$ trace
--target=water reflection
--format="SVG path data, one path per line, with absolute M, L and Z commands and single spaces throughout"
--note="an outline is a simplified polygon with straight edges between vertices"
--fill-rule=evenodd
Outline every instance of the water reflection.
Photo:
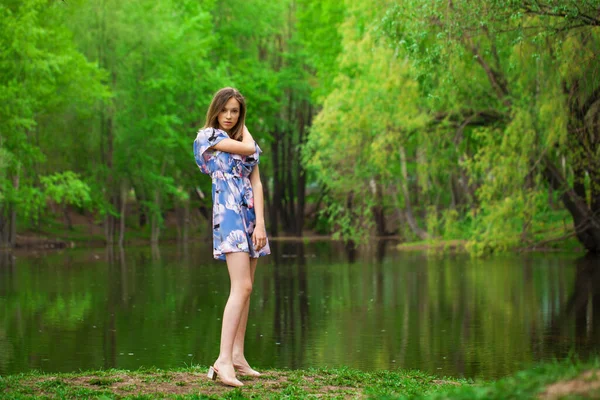
M 572 290 L 566 302 L 562 304 L 558 313 L 554 315 L 547 329 L 548 335 L 560 342 L 565 342 L 569 347 L 573 347 L 579 354 L 588 355 L 592 352 L 596 351 L 600 342 L 600 256 L 590 254 L 575 260 L 575 277 Z M 573 330 L 577 340 L 571 346 L 569 339 Z M 564 356 L 560 352 L 557 356 Z
M 573 348 L 583 356 L 598 352 L 600 316 L 600 264 L 597 258 L 579 258 L 569 255 L 534 255 L 478 260 L 457 256 L 431 257 L 421 253 L 404 253 L 394 250 L 395 243 L 382 241 L 361 249 L 333 242 L 311 243 L 277 241 L 271 242 L 272 256 L 258 268 L 247 335 L 247 357 L 259 368 L 301 368 L 315 366 L 346 366 L 365 369 L 415 368 L 442 375 L 493 378 L 511 373 L 528 362 L 567 356 Z M 19 255 L 0 254 L 0 375 L 30 370 L 63 371 L 98 368 L 176 367 L 196 363 L 206 365 L 217 357 L 222 311 L 229 290 L 225 265 L 211 259 L 210 246 L 179 245 L 174 247 L 95 250 L 65 250 L 58 253 Z

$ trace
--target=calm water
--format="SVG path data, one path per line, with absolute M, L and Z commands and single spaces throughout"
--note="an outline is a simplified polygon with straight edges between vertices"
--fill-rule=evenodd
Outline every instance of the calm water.
M 349 254 L 336 242 L 307 243 L 275 242 L 271 244 L 275 254 L 258 266 L 247 336 L 247 357 L 256 368 L 351 367 L 366 370 L 406 368 L 419 369 L 442 376 L 498 378 L 536 361 L 565 358 L 574 351 L 584 357 L 597 353 L 600 346 L 600 261 L 573 254 L 531 254 L 474 261 L 461 256 L 433 256 L 395 251 L 393 242 Z M 210 248 L 191 244 L 187 247 L 133 248 L 111 253 L 103 249 L 72 250 L 51 254 L 4 256 L 0 263 L 0 375 L 35 369 L 52 372 L 105 368 L 178 367 L 193 364 L 208 365 L 217 357 L 222 310 L 228 291 L 228 277 L 225 264 L 211 260 Z

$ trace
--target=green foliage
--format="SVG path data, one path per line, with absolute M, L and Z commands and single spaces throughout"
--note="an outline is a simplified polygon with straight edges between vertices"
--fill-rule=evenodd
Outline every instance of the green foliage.
M 27 0 L 20 2 L 4 2 L 0 7 L 0 114 L 0 142 L 2 147 L 0 154 L 0 188 L 2 210 L 15 209 L 22 217 L 36 216 L 37 211 L 43 206 L 45 196 L 40 186 L 38 174 L 43 173 L 42 165 L 47 163 L 46 149 L 41 138 L 50 137 L 55 141 L 60 141 L 60 135 L 47 130 L 50 119 L 64 117 L 63 111 L 77 104 L 77 109 L 68 110 L 71 116 L 82 115 L 89 111 L 93 104 L 107 96 L 107 92 L 101 81 L 105 76 L 95 64 L 86 60 L 73 43 L 72 34 L 64 25 L 64 7 L 60 3 L 35 0 Z
M 453 209 L 448 209 L 443 211 L 443 238 L 447 240 L 452 239 L 462 238 L 463 234 L 459 226 L 460 221 L 459 220 L 460 215 L 457 210 Z
M 197 186 L 208 194 L 211 180 L 200 178 L 189 152 L 194 133 L 202 126 L 211 95 L 220 87 L 234 85 L 245 94 L 249 108 L 247 124 L 265 151 L 262 167 L 268 194 L 281 199 L 273 208 L 299 203 L 306 183 L 327 192 L 318 229 L 356 240 L 373 232 L 375 209 L 403 217 L 398 231 L 415 238 L 468 239 L 473 253 L 503 250 L 537 240 L 533 225 L 549 212 L 543 195 L 549 188 L 543 171 L 548 161 L 558 166 L 570 186 L 579 185 L 590 211 L 598 192 L 598 104 L 600 35 L 596 16 L 600 1 L 550 0 L 367 1 L 301 0 L 297 2 L 257 0 L 227 2 L 182 0 L 122 2 L 114 0 L 77 0 L 73 1 L 7 0 L 0 5 L 0 207 L 4 219 L 14 210 L 21 220 L 35 221 L 47 198 L 103 216 L 120 217 L 120 197 L 127 192 L 158 227 L 167 211 L 195 199 L 188 194 Z M 575 111 L 589 102 L 588 110 Z M 410 217 L 416 224 L 402 222 Z
M 597 145 L 576 143 L 597 138 L 597 129 L 585 122 L 573 125 L 573 105 L 582 105 L 600 85 L 600 76 L 596 61 L 600 47 L 600 37 L 593 21 L 597 0 L 578 6 L 572 1 L 435 1 L 431 2 L 409 1 L 384 3 L 375 0 L 358 5 L 347 5 L 345 20 L 340 26 L 343 50 L 337 60 L 338 73 L 311 130 L 305 159 L 330 191 L 330 197 L 342 205 L 351 192 L 364 203 L 353 207 L 370 207 L 369 182 L 378 181 L 386 185 L 385 197 L 396 207 L 415 214 L 430 236 L 442 235 L 447 240 L 469 238 L 469 249 L 476 254 L 506 250 L 536 241 L 531 227 L 547 210 L 548 183 L 543 173 L 547 162 L 563 163 L 563 172 L 572 183 L 578 167 L 595 175 L 593 153 L 600 151 Z M 587 192 L 587 203 L 592 204 L 595 182 L 587 175 L 581 180 Z M 443 224 L 438 218 L 452 210 L 447 223 Z M 582 139 L 577 132 L 589 129 L 589 139 Z M 365 225 L 358 218 L 339 221 Z M 597 118 L 597 111 L 591 109 L 588 119 Z M 379 53 L 389 64 L 379 62 Z M 411 225 L 416 236 L 423 235 Z M 588 30 L 576 31 L 587 24 Z
M 314 70 L 314 76 L 309 78 L 311 82 L 316 82 L 313 93 L 317 104 L 322 104 L 325 97 L 331 90 L 338 70 L 336 60 L 342 49 L 342 40 L 339 27 L 344 20 L 346 7 L 345 2 L 333 0 L 316 1 L 310 0 L 300 0 L 298 4 L 297 16 L 298 20 L 298 33 L 304 46 L 309 63 Z
M 314 174 L 331 193 L 328 212 L 340 229 L 343 238 L 356 238 L 362 236 L 371 224 L 370 211 L 374 204 L 373 185 L 397 181 L 400 169 L 389 161 L 398 159 L 398 148 L 410 142 L 410 135 L 425 124 L 426 119 L 418 109 L 419 100 L 410 65 L 397 55 L 384 39 L 375 38 L 373 21 L 378 10 L 366 3 L 347 5 L 347 16 L 340 28 L 343 49 L 337 60 L 339 72 L 334 81 L 334 87 L 324 101 L 322 110 L 315 118 L 304 153 L 305 160 Z M 407 98 L 406 102 L 398 102 L 398 93 Z M 347 223 L 355 224 L 352 229 Z M 336 218 L 343 213 L 344 218 Z M 347 203 L 351 197 L 351 206 Z
M 440 227 L 441 223 L 440 219 L 438 215 L 438 211 L 433 206 L 429 206 L 427 210 L 427 215 L 426 224 L 427 232 L 433 237 L 437 237 L 440 233 Z
M 91 200 L 90 191 L 90 187 L 78 177 L 79 176 L 71 171 L 69 171 L 62 173 L 58 173 L 48 176 L 40 177 L 40 181 L 44 187 L 46 196 L 53 201 L 59 204 L 70 205 L 81 207 L 85 207 Z

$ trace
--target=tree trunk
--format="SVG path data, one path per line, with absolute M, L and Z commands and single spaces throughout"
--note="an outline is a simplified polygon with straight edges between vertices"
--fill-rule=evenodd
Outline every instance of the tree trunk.
M 148 217 L 147 216 L 147 208 L 144 204 L 144 202 L 147 197 L 142 185 L 137 188 L 134 184 L 133 187 L 136 199 L 138 216 L 138 224 L 141 229 L 146 225 Z
M 297 161 L 295 164 L 296 168 L 296 174 L 297 178 L 296 189 L 297 198 L 295 215 L 296 235 L 298 236 L 302 236 L 304 225 L 306 190 L 306 171 L 302 162 L 301 150 L 306 141 L 306 125 L 312 120 L 312 108 L 309 102 L 304 102 L 305 106 L 299 116 L 299 139 L 296 153 Z M 304 110 L 306 110 L 307 116 L 304 115 Z
M 154 247 L 158 244 L 160 232 L 160 224 L 159 220 L 160 216 L 160 194 L 158 190 L 155 190 L 154 195 L 154 201 L 156 210 L 152 213 L 151 220 L 151 243 Z
M 585 84 L 576 79 L 573 83 L 569 84 L 563 80 L 563 90 L 567 98 L 566 102 L 569 112 L 569 118 L 567 126 L 571 153 L 571 166 L 574 173 L 573 186 L 571 187 L 561 172 L 552 162 L 547 155 L 544 160 L 545 164 L 544 175 L 552 188 L 562 193 L 561 197 L 565 206 L 572 216 L 574 222 L 576 235 L 578 239 L 590 253 L 600 253 L 600 162 L 596 156 L 600 149 L 600 126 L 596 123 L 600 118 L 600 86 L 596 87 L 586 99 L 581 100 L 580 92 L 588 89 Z M 589 195 L 591 200 L 588 205 L 587 191 L 585 181 L 587 175 L 590 179 Z
M 295 202 L 295 186 L 292 172 L 294 160 L 292 149 L 293 145 L 292 132 L 288 133 L 286 153 L 286 162 L 285 166 L 286 174 L 286 181 L 285 188 L 287 189 L 286 200 L 287 198 L 286 207 L 286 225 L 285 230 L 287 234 L 294 235 L 297 231 L 295 221 L 296 223 L 295 213 L 296 209 Z
M 105 162 L 107 169 L 106 184 L 105 188 L 108 201 L 112 210 L 117 210 L 119 206 L 117 196 L 115 196 L 115 184 L 113 175 L 114 141 L 114 121 L 112 108 L 109 108 L 107 117 L 104 113 L 102 117 L 106 122 L 103 124 L 106 141 L 106 157 Z M 105 235 L 107 245 L 113 245 L 114 243 L 116 227 L 116 219 L 112 213 L 108 212 L 105 219 Z M 114 72 L 112 76 L 113 88 L 116 84 L 116 74 Z
M 376 236 L 387 236 L 384 210 L 383 205 L 383 191 L 380 183 L 378 183 L 375 179 L 371 179 L 370 182 L 372 193 L 375 199 L 375 204 L 372 208 L 373 215 L 375 220 L 376 228 Z
M 189 241 L 189 223 L 190 207 L 190 203 L 189 198 L 184 201 L 183 208 L 183 242 L 186 243 Z
M 16 231 L 17 223 L 16 216 L 17 218 L 16 208 L 16 204 L 11 204 L 10 209 L 10 232 L 8 241 L 9 247 L 14 248 L 16 241 Z M 20 179 L 20 171 L 17 167 L 17 172 L 13 178 L 13 186 L 15 191 L 18 191 L 19 187 Z
M 350 239 L 345 241 L 344 244 L 349 263 L 354 263 L 356 259 L 357 251 L 357 246 L 354 240 Z M 348 212 L 352 217 L 353 220 L 355 216 L 353 210 L 353 206 L 354 192 L 350 192 L 347 196 L 346 203 L 346 207 L 348 210 Z
M 567 182 L 558 169 L 548 157 L 544 157 L 545 162 L 544 175 L 554 190 L 562 192 L 561 198 L 565 206 L 573 218 L 577 238 L 590 253 L 600 253 L 600 217 L 597 209 L 595 213 L 589 208 L 584 200 L 573 189 L 569 187 Z
M 120 199 L 121 197 L 120 217 L 119 240 L 119 246 L 122 247 L 124 243 L 125 225 L 126 214 L 127 192 L 127 188 L 124 181 L 121 186 L 121 192 Z
M 399 149 L 400 154 L 402 175 L 402 180 L 400 183 L 403 192 L 405 203 L 405 213 L 406 220 L 414 234 L 422 240 L 428 239 L 429 237 L 428 233 L 419 227 L 417 222 L 414 216 L 411 204 L 410 193 L 408 187 L 408 177 L 405 148 L 401 145 Z
M 278 236 L 279 232 L 279 216 L 281 208 L 281 185 L 279 177 L 280 171 L 279 158 L 280 160 L 279 147 L 279 134 L 277 128 L 272 132 L 274 140 L 271 146 L 273 169 L 273 191 L 272 196 L 270 217 L 271 233 L 273 237 Z
M 0 209 L 0 240 L 1 242 L 0 247 L 5 247 L 8 245 L 7 234 L 8 226 L 7 209 L 6 205 L 3 205 Z
M 71 231 L 73 230 L 72 221 L 70 217 L 68 207 L 67 205 L 63 205 L 62 209 L 65 222 L 66 228 Z
M 295 188 L 293 176 L 294 153 L 293 151 L 293 131 L 289 130 L 286 136 L 285 161 L 285 182 L 284 189 L 286 193 L 286 215 L 285 222 L 286 220 L 285 230 L 286 234 L 295 235 L 297 231 L 295 221 L 296 223 L 295 213 L 296 209 L 295 204 Z M 288 117 L 291 121 L 291 111 Z M 290 102 L 291 104 L 292 99 L 290 94 Z M 291 109 L 291 105 L 288 107 Z
M 305 198 L 306 176 L 304 168 L 299 166 L 297 170 L 298 174 L 297 181 L 297 197 L 295 217 L 295 226 L 296 230 L 295 234 L 302 237 L 304 225 L 305 209 Z M 297 163 L 298 165 L 301 163 Z

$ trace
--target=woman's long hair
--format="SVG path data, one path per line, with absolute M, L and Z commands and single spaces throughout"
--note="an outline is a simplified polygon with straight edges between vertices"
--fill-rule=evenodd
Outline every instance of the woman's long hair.
M 241 141 L 243 136 L 243 128 L 245 124 L 246 105 L 245 100 L 241 93 L 235 88 L 227 87 L 221 89 L 214 95 L 206 115 L 206 120 L 204 128 L 210 127 L 215 128 L 219 128 L 218 117 L 219 113 L 222 111 L 226 104 L 231 98 L 235 98 L 240 103 L 240 111 L 238 121 L 228 132 L 229 137 L 235 140 Z

